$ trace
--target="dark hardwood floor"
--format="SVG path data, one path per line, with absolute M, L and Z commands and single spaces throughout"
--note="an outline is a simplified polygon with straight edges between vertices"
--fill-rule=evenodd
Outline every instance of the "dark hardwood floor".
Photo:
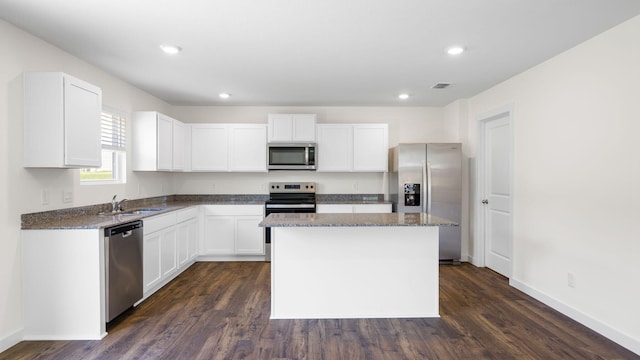
M 108 326 L 109 335 L 101 341 L 24 341 L 0 354 L 1 359 L 336 359 L 640 359 L 640 357 L 507 285 L 507 280 L 494 272 L 467 264 L 440 267 L 440 319 L 269 320 L 270 306 L 270 264 L 261 262 L 227 263 L 197 263 L 135 309 L 130 309 Z

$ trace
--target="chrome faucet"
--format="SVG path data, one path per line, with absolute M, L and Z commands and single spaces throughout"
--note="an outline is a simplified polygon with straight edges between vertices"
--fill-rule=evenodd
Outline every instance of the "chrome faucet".
M 116 201 L 117 194 L 115 195 L 114 195 L 111 202 L 112 204 L 112 212 L 114 213 L 123 211 L 122 204 L 129 199 L 126 199 L 126 198 L 119 201 Z

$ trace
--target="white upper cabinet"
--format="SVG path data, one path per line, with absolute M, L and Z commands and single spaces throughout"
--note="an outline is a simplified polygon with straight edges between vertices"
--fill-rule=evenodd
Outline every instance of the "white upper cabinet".
M 267 148 L 266 144 L 267 132 L 267 127 L 262 124 L 234 124 L 230 126 L 230 153 L 229 170 L 241 172 L 267 172 Z
M 316 114 L 269 114 L 268 119 L 268 142 L 305 142 L 316 143 Z
M 353 126 L 341 124 L 321 124 L 317 126 L 318 141 L 317 142 L 317 156 L 318 158 L 317 171 L 338 172 L 347 172 L 352 171 L 353 163 Z
M 360 124 L 353 127 L 353 171 L 362 172 L 372 171 L 377 172 L 384 172 L 388 171 L 388 124 Z
M 194 171 L 227 171 L 228 167 L 228 127 L 223 124 L 191 124 L 191 169 Z
M 263 124 L 192 124 L 191 129 L 191 170 L 196 171 L 204 171 L 215 172 L 220 171 L 251 172 L 267 172 L 266 162 L 267 126 Z
M 317 171 L 332 172 L 388 172 L 388 124 L 319 124 L 317 128 L 318 140 L 317 144 L 318 164 Z
M 172 142 L 172 170 L 177 171 L 185 171 L 186 146 L 186 136 L 187 125 L 179 121 L 174 120 L 172 124 L 173 131 Z
M 100 88 L 60 72 L 36 72 L 23 74 L 24 96 L 24 167 L 74 168 L 101 167 L 101 130 L 100 128 L 102 105 Z
M 133 113 L 133 171 L 182 171 L 185 167 L 185 134 L 186 128 L 185 124 L 166 115 L 153 111 L 143 111 Z

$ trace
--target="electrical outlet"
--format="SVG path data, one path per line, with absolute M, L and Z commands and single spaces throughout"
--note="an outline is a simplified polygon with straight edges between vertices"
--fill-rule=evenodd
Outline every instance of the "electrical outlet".
M 576 287 L 575 276 L 573 273 L 569 272 L 567 275 L 567 284 L 570 288 L 574 288 Z
M 260 183 L 260 190 L 264 192 L 265 191 L 267 191 L 267 185 L 266 183 L 262 183 L 261 185 Z
M 216 184 L 215 183 L 211 183 L 211 192 L 215 193 L 216 188 Z
M 353 183 L 352 186 L 353 190 L 357 191 L 358 189 L 358 183 Z
M 51 202 L 50 201 L 49 189 L 42 189 L 41 196 L 41 204 L 43 205 L 47 205 Z
M 65 203 L 69 203 L 73 202 L 73 190 L 71 189 L 64 189 L 63 192 L 63 202 Z

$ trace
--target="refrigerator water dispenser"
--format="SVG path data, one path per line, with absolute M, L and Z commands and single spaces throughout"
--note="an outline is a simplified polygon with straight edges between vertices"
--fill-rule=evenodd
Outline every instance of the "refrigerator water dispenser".
M 404 206 L 420 206 L 420 196 L 421 198 L 420 189 L 420 184 L 414 183 L 404 183 Z

